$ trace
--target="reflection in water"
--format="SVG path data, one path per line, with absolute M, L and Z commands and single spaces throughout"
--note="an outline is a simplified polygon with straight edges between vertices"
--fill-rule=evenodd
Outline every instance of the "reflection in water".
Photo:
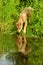
M 19 34 L 18 36 L 17 34 L 16 43 L 18 47 L 18 52 L 14 52 L 16 53 L 12 52 L 8 53 L 3 55 L 0 60 L 0 65 L 28 65 L 28 62 L 27 61 L 29 52 L 31 52 L 31 50 L 29 46 L 27 44 L 26 36 L 24 36 L 26 35 L 22 36 Z
M 5 56 L 4 54 L 0 60 L 0 65 L 11 65 L 10 60 L 9 62 L 6 58 L 6 54 Z
M 25 55 L 29 54 L 30 51 L 31 53 L 31 47 L 30 49 L 29 44 L 27 44 L 26 36 L 24 36 L 26 35 L 22 36 L 19 34 L 18 36 L 17 34 L 16 42 L 18 47 L 18 51 L 24 54 Z
M 9 36 L 10 35 L 5 36 L 1 36 L 3 40 L 4 41 L 0 43 L 0 65 L 40 65 L 38 64 L 43 65 L 43 38 L 38 38 L 30 37 L 32 38 L 28 37 L 24 36 L 26 35 L 22 36 L 19 34 L 20 35 L 16 35 L 10 36 L 10 39 Z M 30 53 L 31 49 L 32 48 L 32 52 L 29 56 L 28 58 L 28 55 Z M 18 51 L 17 53 L 17 49 L 14 47 L 18 47 Z M 30 48 L 29 43 L 32 47 Z M 13 51 L 13 52 L 10 51 L 14 50 Z M 7 36 L 8 36 L 8 37 L 7 38 Z M 13 38 L 12 39 L 12 37 L 13 37 Z M 16 39 L 17 40 L 15 40 L 15 39 Z M 9 41 L 10 41 L 10 42 L 9 43 Z M 15 42 L 16 41 L 16 44 Z M 37 51 L 36 52 L 36 50 L 37 50 Z M 7 55 L 7 53 L 8 53 L 8 54 Z

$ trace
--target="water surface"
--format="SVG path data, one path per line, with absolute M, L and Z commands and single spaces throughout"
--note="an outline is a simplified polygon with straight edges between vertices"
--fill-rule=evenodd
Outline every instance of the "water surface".
M 23 35 L 16 35 L 18 34 L 14 35 L 11 35 L 7 34 L 9 35 L 5 34 L 4 35 L 0 35 L 0 65 L 43 65 L 43 38 L 40 38 L 28 37 L 26 35 L 22 36 Z

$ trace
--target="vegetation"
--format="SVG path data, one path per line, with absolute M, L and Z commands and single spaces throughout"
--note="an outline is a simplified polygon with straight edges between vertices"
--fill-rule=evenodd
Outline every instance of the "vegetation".
M 15 25 L 19 18 L 19 15 L 22 10 L 26 7 L 32 6 L 30 7 L 34 8 L 34 12 L 32 12 L 31 20 L 28 21 L 27 34 L 27 36 L 36 36 L 43 37 L 43 0 L 33 0 L 35 1 L 31 0 L 0 0 L 0 24 L 1 22 L 3 26 L 3 23 L 6 27 L 5 28 L 6 31 L 3 31 L 7 33 L 8 32 L 13 33 L 18 30 L 16 30 L 16 25 Z M 1 28 L 2 28 L 2 27 L 1 26 Z
M 28 20 L 27 32 L 26 35 L 28 37 L 41 38 L 37 40 L 31 40 L 31 39 L 27 42 L 31 44 L 30 45 L 32 49 L 32 51 L 30 55 L 29 53 L 29 58 L 28 59 L 29 65 L 43 65 L 43 0 L 0 0 L 0 55 L 4 53 L 3 52 L 9 51 L 8 52 L 11 50 L 13 51 L 17 51 L 16 45 L 14 39 L 16 35 L 15 35 L 17 31 L 16 25 L 16 21 L 17 22 L 19 18 L 19 14 L 22 12 L 20 11 L 24 11 L 22 10 L 26 7 L 32 6 L 31 7 L 35 10 L 31 13 L 32 15 L 30 20 Z M 12 39 L 12 35 L 13 33 L 14 37 Z M 22 34 L 24 33 L 22 32 L 21 32 Z

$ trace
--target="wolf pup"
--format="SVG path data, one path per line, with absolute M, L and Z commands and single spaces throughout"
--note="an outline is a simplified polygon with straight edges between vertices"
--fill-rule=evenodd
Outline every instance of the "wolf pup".
M 34 9 L 30 7 L 25 7 L 25 8 L 20 14 L 18 22 L 17 21 L 16 26 L 17 28 L 19 34 L 23 28 L 24 33 L 26 33 L 27 23 L 27 19 L 29 19 L 31 15 L 31 11 Z

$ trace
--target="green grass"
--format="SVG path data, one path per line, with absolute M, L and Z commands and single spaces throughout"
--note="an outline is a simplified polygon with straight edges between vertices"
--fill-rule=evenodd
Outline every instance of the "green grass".
M 31 0 L 8 0 L 10 1 L 6 0 L 2 0 L 4 1 L 0 0 L 0 22 L 6 24 L 6 31 L 5 32 L 9 31 L 7 32 L 12 32 L 12 33 L 16 31 L 17 31 L 16 26 L 16 22 L 18 21 L 20 13 L 22 12 L 25 7 L 27 7 L 31 6 L 34 10 L 31 14 L 32 14 L 31 18 L 28 22 L 27 33 L 28 36 L 36 36 L 43 37 L 43 0 L 36 0 L 38 1 L 34 0 L 35 1 Z M 16 3 L 16 4 L 15 5 L 15 3 Z
M 4 54 L 2 53 L 10 52 L 11 51 L 16 52 L 18 48 L 17 48 L 15 40 L 16 36 L 17 29 L 16 26 L 16 22 L 18 21 L 20 13 L 21 13 L 21 10 L 22 12 L 24 8 L 27 7 L 31 6 L 34 10 L 31 14 L 32 14 L 31 18 L 32 19 L 28 20 L 28 23 L 26 35 L 27 38 L 31 38 L 27 40 L 27 43 L 29 43 L 31 48 L 32 48 L 32 50 L 30 54 L 29 53 L 28 61 L 29 65 L 43 65 L 43 0 L 0 0 L 0 23 L 2 23 L 4 31 L 2 30 L 1 32 L 1 28 L 2 28 L 0 24 L 0 55 Z M 25 33 L 21 32 L 22 35 L 25 35 L 23 34 Z M 4 28 L 5 25 L 5 30 Z M 38 39 L 33 39 L 36 38 Z

